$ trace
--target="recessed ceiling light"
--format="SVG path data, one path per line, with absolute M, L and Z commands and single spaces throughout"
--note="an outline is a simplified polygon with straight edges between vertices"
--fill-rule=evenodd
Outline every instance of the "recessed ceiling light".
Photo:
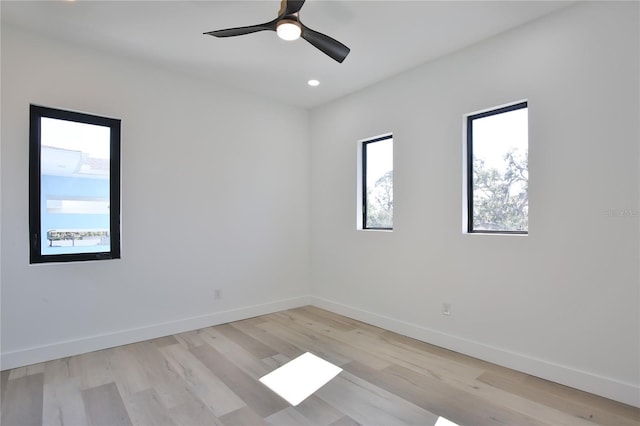
M 308 85 L 314 87 L 319 85 L 320 83 L 319 81 L 315 79 L 312 79 L 307 82 Z

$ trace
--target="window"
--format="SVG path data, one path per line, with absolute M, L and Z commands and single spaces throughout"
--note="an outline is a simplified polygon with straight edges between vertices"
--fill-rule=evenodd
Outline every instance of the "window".
M 120 120 L 32 105 L 30 109 L 30 162 L 29 166 L 30 188 L 30 263 L 79 261 L 120 258 Z
M 393 139 L 391 134 L 383 137 L 362 141 L 362 149 L 362 225 L 362 229 L 372 229 L 391 230 L 393 226 Z
M 528 110 L 527 101 L 467 116 L 467 229 L 469 233 L 500 233 L 527 234 L 528 230 Z

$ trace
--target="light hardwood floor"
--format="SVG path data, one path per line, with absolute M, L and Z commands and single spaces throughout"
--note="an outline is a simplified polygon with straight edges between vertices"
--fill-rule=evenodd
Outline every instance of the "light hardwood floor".
M 204 329 L 5 371 L 1 375 L 1 425 L 265 425 L 434 425 L 440 415 L 460 425 L 640 425 L 640 409 L 572 389 L 433 346 L 314 307 L 305 307 Z M 297 407 L 292 407 L 258 381 L 261 376 L 307 351 L 342 367 L 344 371 Z

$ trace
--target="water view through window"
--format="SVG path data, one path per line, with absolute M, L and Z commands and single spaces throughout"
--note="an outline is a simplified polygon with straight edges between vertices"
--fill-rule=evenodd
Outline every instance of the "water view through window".
M 112 152 L 119 152 L 119 120 L 111 119 L 32 105 L 31 130 L 31 155 L 30 222 L 32 245 L 32 262 L 82 260 L 119 257 L 119 175 L 114 181 L 112 174 L 115 169 L 119 172 L 119 158 L 112 159 Z M 117 234 L 115 244 L 113 238 L 114 230 Z
M 110 251 L 109 178 L 110 144 L 110 131 L 108 127 L 48 118 L 42 118 L 41 127 L 41 183 L 42 201 L 41 220 L 42 254 L 56 254 Z

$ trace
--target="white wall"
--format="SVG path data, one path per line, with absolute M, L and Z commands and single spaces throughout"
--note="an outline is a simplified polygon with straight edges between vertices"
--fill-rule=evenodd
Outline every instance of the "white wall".
M 308 112 L 170 72 L 159 67 L 55 42 L 2 25 L 2 244 L 1 339 L 3 369 L 86 351 L 292 307 L 308 304 L 310 259 L 309 190 L 310 185 Z M 122 260 L 95 262 L 29 265 L 28 240 L 28 116 L 30 103 L 122 118 Z M 215 288 L 222 290 L 222 300 L 213 300 Z
M 639 182 L 639 20 L 638 3 L 583 3 L 411 71 L 312 111 L 312 294 L 317 305 L 389 328 L 430 342 L 632 404 L 640 405 Z M 465 235 L 462 231 L 463 114 L 524 99 L 529 101 L 530 131 L 530 234 L 526 236 Z M 356 140 L 388 132 L 394 132 L 395 219 L 393 233 L 356 231 Z M 607 217 L 609 209 L 627 210 L 634 217 Z M 452 317 L 441 315 L 441 303 L 452 303 Z

